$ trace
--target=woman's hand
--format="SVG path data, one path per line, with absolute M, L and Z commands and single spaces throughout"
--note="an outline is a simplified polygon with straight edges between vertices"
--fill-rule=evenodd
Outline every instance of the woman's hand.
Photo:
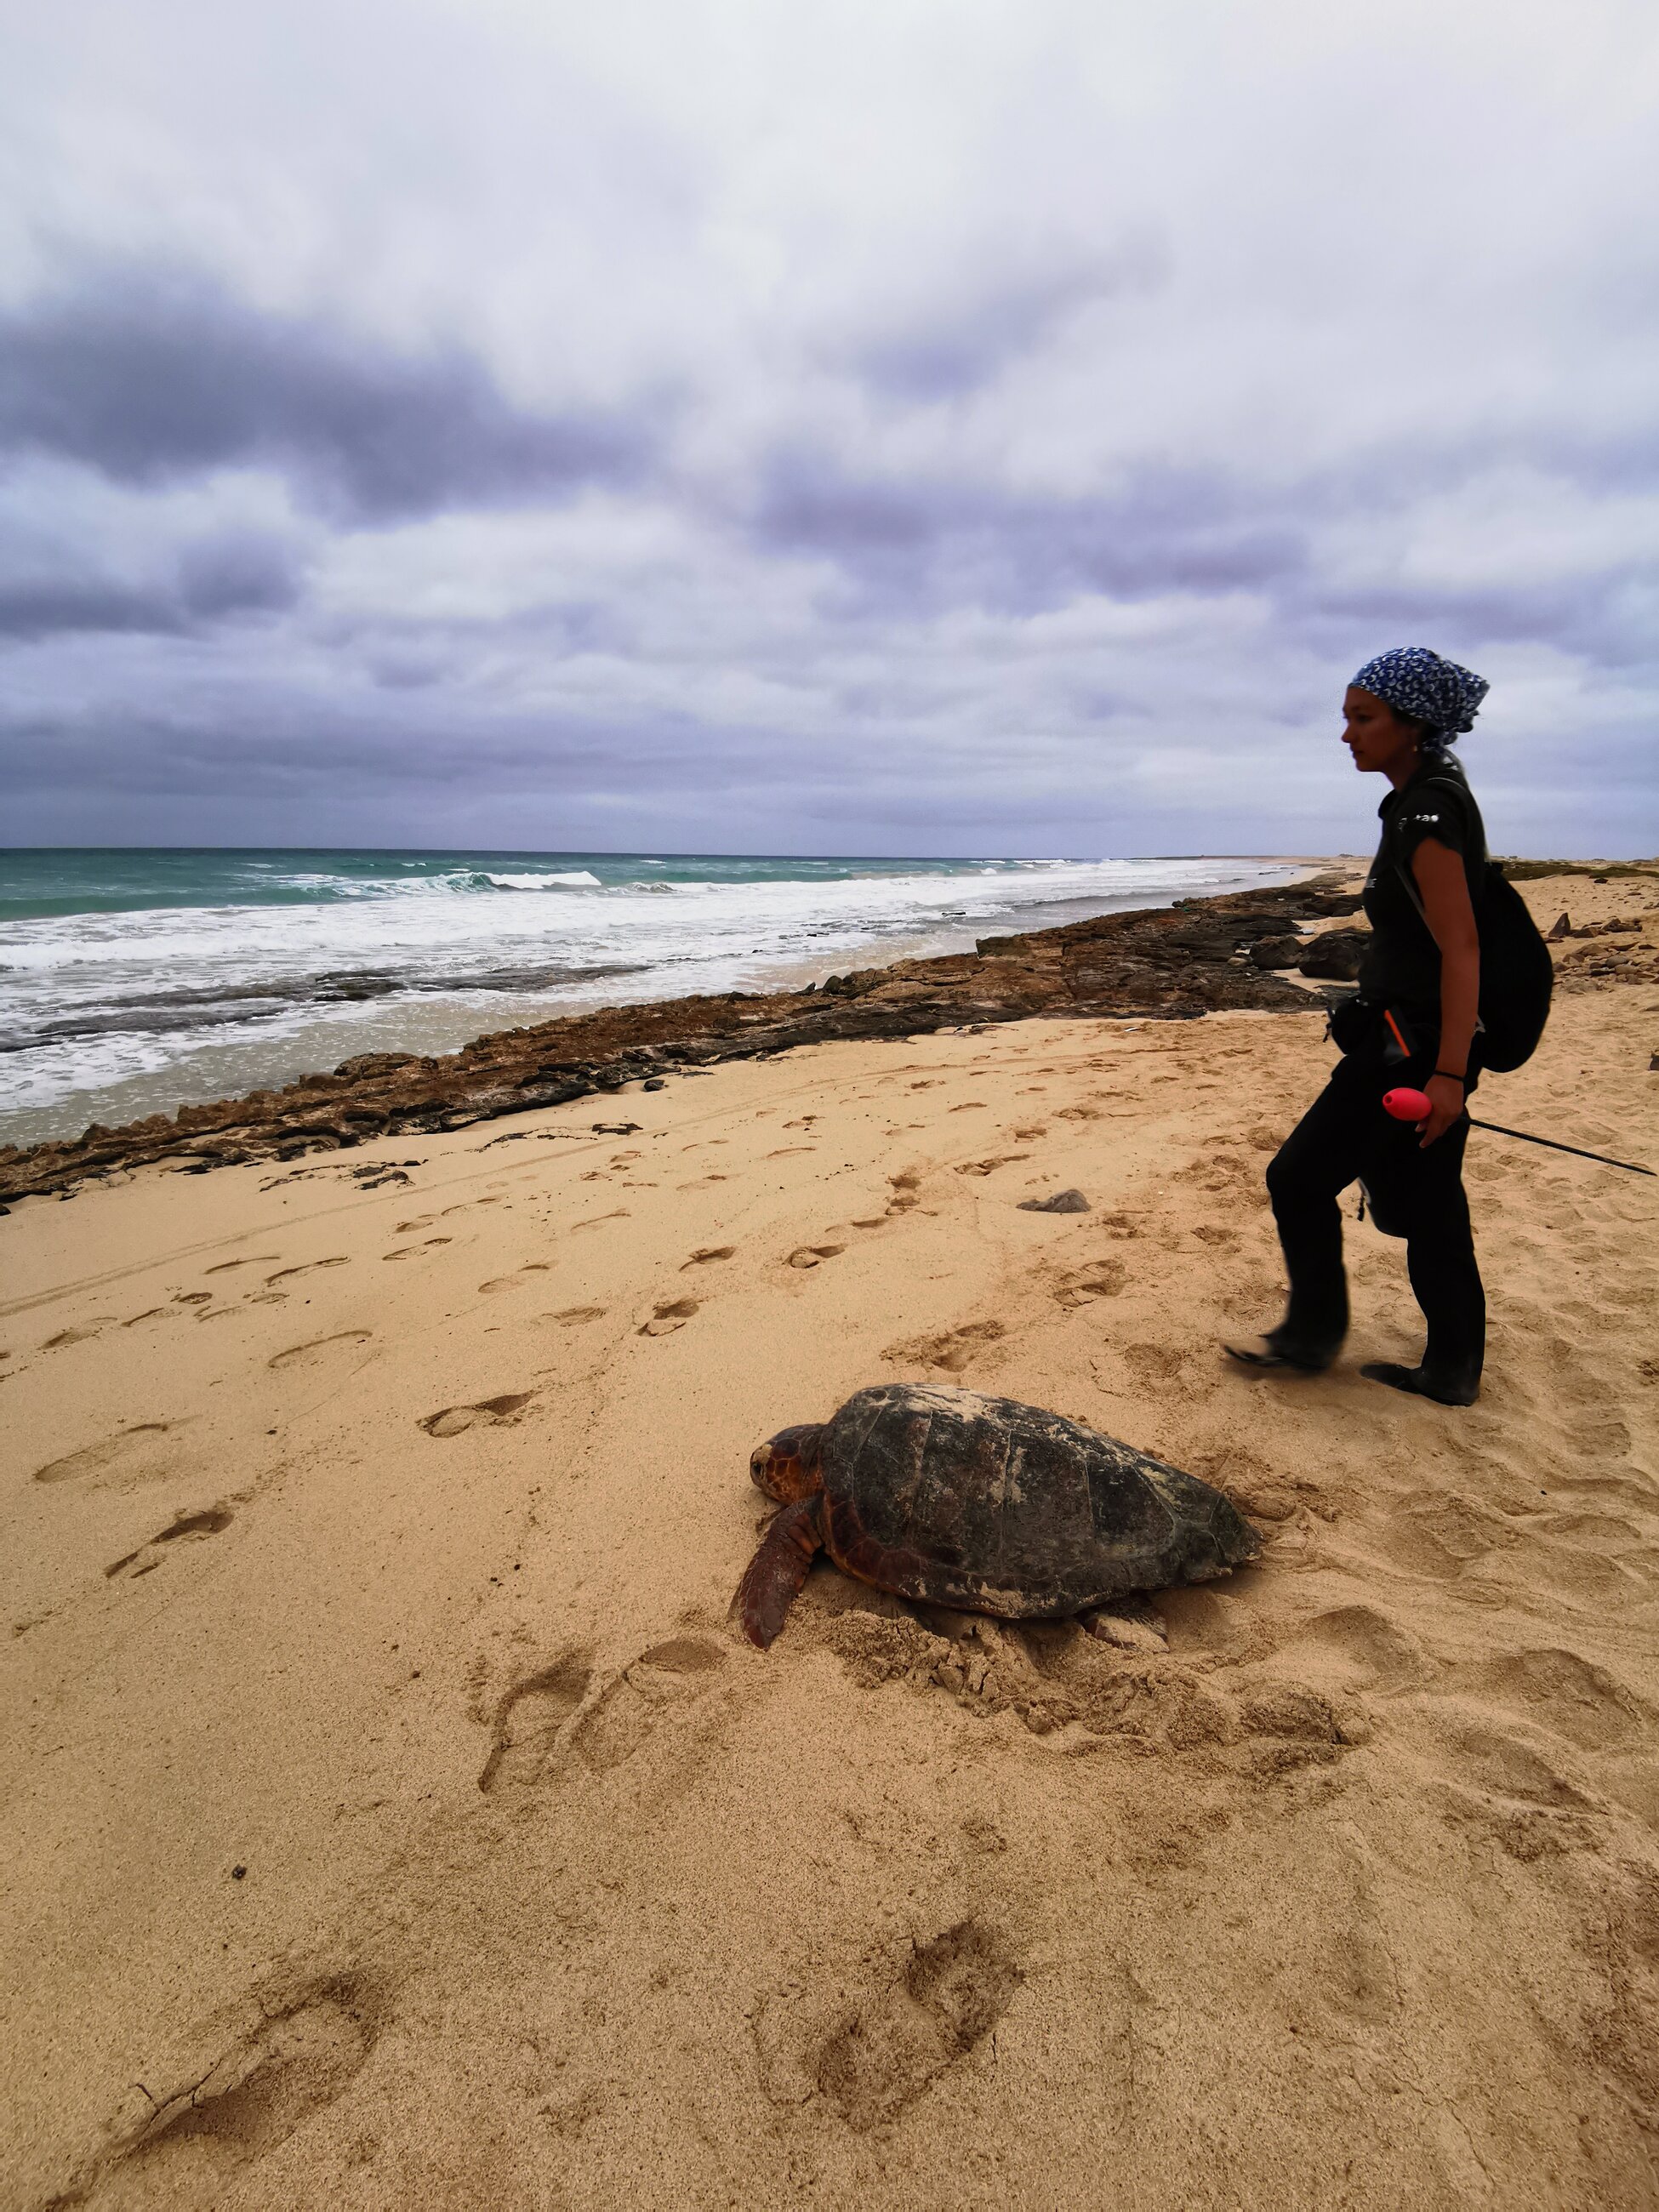
M 1437 1073 L 1423 1086 L 1432 1109 L 1427 1121 L 1421 1124 L 1420 1150 L 1433 1143 L 1455 1123 L 1465 1109 L 1465 1086 L 1455 1078 Z

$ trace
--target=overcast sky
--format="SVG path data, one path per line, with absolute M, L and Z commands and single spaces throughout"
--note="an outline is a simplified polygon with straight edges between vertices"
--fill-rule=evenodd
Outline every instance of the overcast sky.
M 4 842 L 409 844 L 764 852 L 1072 854 L 1370 849 L 1379 787 L 1351 771 L 1334 709 L 1355 666 L 1386 646 L 1426 642 L 1488 676 L 1493 690 L 1463 753 L 1499 850 L 1620 855 L 1659 848 L 1659 13 L 1631 0 L 6 0 L 0 91 L 0 752 Z

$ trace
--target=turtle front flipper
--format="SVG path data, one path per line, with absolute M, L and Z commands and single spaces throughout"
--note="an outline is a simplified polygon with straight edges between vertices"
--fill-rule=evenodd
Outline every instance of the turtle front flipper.
M 814 1556 L 823 1542 L 820 1515 L 821 1498 L 815 1495 L 786 1505 L 773 1520 L 738 1589 L 734 1601 L 745 1637 L 762 1650 L 768 1648 L 779 1632 L 790 1607 L 804 1585 Z

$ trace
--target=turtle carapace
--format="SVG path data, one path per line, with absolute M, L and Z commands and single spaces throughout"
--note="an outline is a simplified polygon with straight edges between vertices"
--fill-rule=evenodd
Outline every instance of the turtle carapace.
M 1067 1618 L 1107 1606 L 1122 1595 L 1208 1579 L 1259 1555 L 1260 1539 L 1227 1498 L 1212 1486 L 1084 1425 L 1028 1405 L 957 1389 L 886 1384 L 855 1393 L 828 1422 L 786 1428 L 750 1455 L 753 1481 L 781 1504 L 743 1580 L 735 1601 L 745 1635 L 763 1649 L 775 1638 L 820 1547 L 846 1572 L 906 1599 L 1007 1618 Z

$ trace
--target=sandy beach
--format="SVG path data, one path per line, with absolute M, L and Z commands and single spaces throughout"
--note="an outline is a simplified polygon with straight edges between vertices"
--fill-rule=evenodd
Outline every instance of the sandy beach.
M 0 2018 L 8 2079 L 0 2200 L 8 2208 L 744 2207 L 1642 2208 L 1659 2195 L 1659 1183 L 1476 1131 L 1468 1174 L 1492 1322 L 1484 1398 L 1466 1412 L 1401 1399 L 1359 1378 L 1358 1362 L 1420 1348 L 1401 1245 L 1349 1222 L 1354 1333 L 1329 1376 L 1247 1378 L 1218 1349 L 1277 1318 L 1281 1277 L 1261 1175 L 1331 1061 L 1314 1008 L 1173 1021 L 1054 1018 L 919 1037 L 833 1042 L 454 1130 L 191 1176 L 158 1168 L 13 1208 L 3 1239 L 4 1942 Z M 916 1613 L 821 1564 L 770 1653 L 738 1638 L 727 1607 L 767 1510 L 746 1470 L 755 1441 L 891 1379 L 951 1382 L 1053 1407 L 1221 1486 L 1266 1539 L 1258 1566 L 1159 1601 L 1168 1649 L 1128 1653 L 1080 1633 Z M 1527 882 L 1540 920 L 1638 921 L 1641 934 L 1566 939 L 1553 1024 L 1533 1064 L 1479 1089 L 1478 1115 L 1659 1166 L 1659 874 Z M 1091 1210 L 1057 1217 L 1018 1204 L 1071 1185 Z

